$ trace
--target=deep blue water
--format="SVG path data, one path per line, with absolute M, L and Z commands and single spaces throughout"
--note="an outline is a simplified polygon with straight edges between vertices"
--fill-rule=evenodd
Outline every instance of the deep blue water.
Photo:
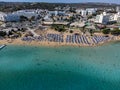
M 43 47 L 13 46 L 8 46 L 1 50 L 0 51 L 0 90 L 120 90 L 120 43 L 118 42 L 119 43 L 114 43 L 107 45 L 96 47 L 54 47 L 56 48 L 48 47 Z

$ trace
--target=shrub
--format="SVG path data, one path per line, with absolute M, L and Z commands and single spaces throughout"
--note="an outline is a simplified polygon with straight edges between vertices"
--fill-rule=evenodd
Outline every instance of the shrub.
M 102 32 L 104 34 L 109 34 L 110 33 L 110 29 L 103 29 Z
M 57 25 L 53 24 L 52 27 L 52 29 L 54 29 L 59 32 L 65 32 L 66 30 L 65 31 L 65 26 L 63 25 Z
M 115 30 L 111 31 L 111 34 L 114 35 L 120 35 L 120 30 L 118 29 L 113 29 Z
M 73 33 L 73 30 L 70 30 L 70 33 Z
M 0 31 L 0 36 L 4 37 L 6 34 L 6 32 L 2 31 Z

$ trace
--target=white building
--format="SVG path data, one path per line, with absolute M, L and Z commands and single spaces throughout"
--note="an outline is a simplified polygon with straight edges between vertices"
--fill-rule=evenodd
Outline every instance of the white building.
M 109 21 L 109 17 L 111 16 L 105 13 L 107 12 L 103 12 L 103 14 L 97 15 L 95 21 L 95 23 L 107 24 Z
M 5 21 L 5 16 L 8 15 L 2 12 L 0 12 L 0 21 Z
M 116 8 L 116 12 L 119 12 L 120 11 L 120 7 L 118 5 Z
M 13 21 L 19 21 L 20 19 L 18 15 L 17 14 L 13 14 L 11 13 L 7 14 L 2 12 L 0 12 L 0 21 L 6 22 Z
M 120 24 L 120 15 L 117 20 L 117 22 L 119 22 Z
M 30 9 L 28 10 L 21 10 L 11 13 L 5 14 L 7 13 L 0 12 L 0 21 L 6 22 L 9 21 L 19 21 L 20 20 L 20 16 L 24 16 L 28 18 L 29 19 L 33 17 L 34 16 L 36 18 L 40 16 L 41 16 L 41 12 L 44 12 L 42 10 L 36 9 L 38 10 Z
M 81 16 L 86 17 L 87 15 L 87 11 L 85 10 L 81 10 Z
M 76 11 L 79 15 L 81 11 L 80 9 L 76 9 Z
M 109 21 L 112 21 L 119 22 L 120 14 L 120 12 L 117 13 L 112 15 L 111 14 Z
M 63 19 L 64 17 L 65 15 L 66 17 L 66 15 L 65 11 L 48 11 L 48 13 L 44 18 L 45 21 L 50 21 L 54 20 L 50 17 L 55 16 L 54 19 L 55 19 L 56 16 L 57 19 L 58 15 L 62 16 L 63 17 L 59 17 L 59 19 Z
M 65 11 L 49 11 L 48 13 L 50 16 L 53 15 L 55 16 L 60 15 L 65 15 Z
M 88 15 L 91 15 L 96 13 L 97 9 L 95 8 L 87 8 L 86 10 Z
M 33 15 L 36 19 L 38 16 L 38 12 L 35 10 L 22 10 L 14 12 L 13 13 L 13 14 L 17 14 L 19 16 L 24 16 L 28 18 L 29 19 L 33 17 Z
M 82 16 L 85 17 L 88 15 L 91 15 L 96 13 L 97 9 L 95 8 L 88 8 L 84 10 L 83 9 L 80 11 Z
M 120 12 L 119 12 L 115 14 L 108 14 L 105 12 L 102 13 L 104 14 L 98 15 L 96 17 L 95 22 L 98 23 L 105 24 L 109 23 L 120 22 Z
M 118 12 L 116 16 L 117 23 L 118 22 L 120 22 L 120 12 Z

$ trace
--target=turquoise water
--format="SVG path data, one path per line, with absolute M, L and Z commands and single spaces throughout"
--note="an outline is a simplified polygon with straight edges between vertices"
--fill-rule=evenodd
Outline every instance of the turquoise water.
M 96 47 L 88 47 L 84 48 L 74 47 L 56 47 L 54 48 L 50 47 L 38 47 L 18 46 L 8 46 L 1 50 L 0 51 L 0 90 L 120 90 L 120 43 L 118 42 L 119 43 L 114 43 L 107 45 Z

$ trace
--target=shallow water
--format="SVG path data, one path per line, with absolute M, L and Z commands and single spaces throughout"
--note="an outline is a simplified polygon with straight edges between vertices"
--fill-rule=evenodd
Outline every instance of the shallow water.
M 119 43 L 114 43 L 107 45 L 96 47 L 85 47 L 81 48 L 75 47 L 58 47 L 54 48 L 50 47 L 38 47 L 18 46 L 8 46 L 1 50 L 0 53 L 0 90 L 91 90 L 120 90 L 120 43 L 118 42 Z

